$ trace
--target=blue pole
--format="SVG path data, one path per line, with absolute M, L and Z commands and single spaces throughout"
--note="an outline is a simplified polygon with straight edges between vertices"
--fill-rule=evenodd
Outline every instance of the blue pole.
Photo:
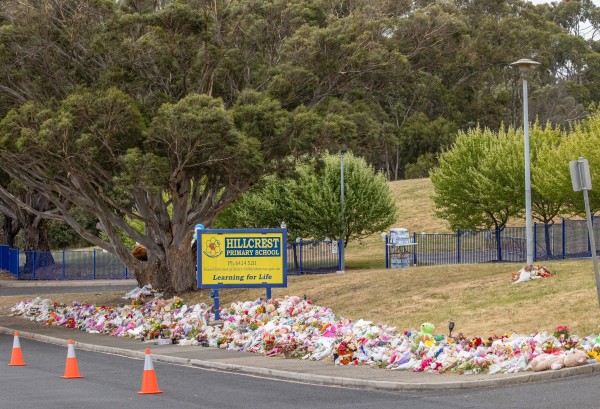
M 7 255 L 8 254 L 6 251 L 8 246 L 0 245 L 0 269 L 8 270 Z
M 389 242 L 389 238 L 387 234 L 385 237 L 385 263 L 386 269 L 389 269 L 389 248 L 388 244 Z
M 342 271 L 342 254 L 341 254 L 343 250 L 343 240 L 339 240 L 338 243 L 338 271 Z
M 413 244 L 414 242 L 413 249 L 413 265 L 416 266 L 417 264 L 417 236 L 416 232 L 413 232 Z
M 565 259 L 566 247 L 566 222 L 564 218 L 562 220 L 562 259 Z
M 457 231 L 457 263 L 460 264 L 461 262 L 461 251 L 460 247 L 461 241 L 461 231 L 459 228 Z
M 496 232 L 497 244 L 497 254 L 498 262 L 502 262 L 503 260 L 502 255 L 501 236 L 500 232 L 500 228 L 497 228 Z
M 96 277 L 96 251 L 97 250 L 93 249 L 93 278 L 95 281 Z
M 299 255 L 300 260 L 299 261 L 299 269 L 300 269 L 299 273 L 302 274 L 303 272 L 303 245 L 302 238 L 299 243 L 300 250 L 299 251 L 300 254 Z
M 271 289 L 272 291 L 271 287 L 267 287 L 266 290 L 266 299 L 268 300 L 272 299 L 272 294 Z
M 64 281 L 65 277 L 65 250 L 63 247 L 62 256 L 62 278 Z
M 219 289 L 214 289 L 213 291 L 214 299 L 213 297 L 214 302 L 215 318 L 215 320 L 220 320 L 220 315 L 219 308 L 220 310 L 219 299 Z
M 533 225 L 533 237 L 534 235 L 533 242 L 533 261 L 536 261 L 537 259 L 537 223 L 534 222 Z M 546 255 L 548 251 L 548 249 L 547 248 L 546 251 Z

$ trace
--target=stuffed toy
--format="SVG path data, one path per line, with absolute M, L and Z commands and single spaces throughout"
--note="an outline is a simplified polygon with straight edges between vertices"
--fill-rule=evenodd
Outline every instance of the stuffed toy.
M 147 261 L 148 259 L 147 253 L 147 249 L 143 246 L 138 243 L 136 243 L 133 248 L 131 252 L 132 256 L 141 261 Z
M 588 357 L 586 353 L 580 350 L 576 350 L 572 353 L 570 353 L 565 356 L 564 363 L 565 367 L 574 367 L 586 364 L 587 362 Z
M 514 273 L 513 276 L 513 284 L 527 281 L 531 280 L 531 272 L 534 266 L 530 265 L 525 265 L 519 272 L 518 279 L 515 280 L 516 275 Z
M 426 322 L 421 325 L 421 329 L 419 333 L 419 339 L 422 341 L 426 341 L 435 339 L 434 338 L 433 331 L 435 330 L 435 326 L 433 324 Z
M 538 372 L 550 369 L 556 370 L 557 369 L 561 369 L 564 365 L 565 355 L 563 354 L 558 355 L 550 354 L 542 354 L 537 356 L 531 361 L 529 365 L 534 372 Z

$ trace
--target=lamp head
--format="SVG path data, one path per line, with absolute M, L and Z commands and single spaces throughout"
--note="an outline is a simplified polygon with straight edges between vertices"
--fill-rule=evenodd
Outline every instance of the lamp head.
M 538 62 L 534 61 L 530 59 L 521 59 L 519 60 L 514 62 L 510 64 L 511 66 L 516 67 L 517 67 L 522 75 L 525 76 L 534 68 L 541 64 Z

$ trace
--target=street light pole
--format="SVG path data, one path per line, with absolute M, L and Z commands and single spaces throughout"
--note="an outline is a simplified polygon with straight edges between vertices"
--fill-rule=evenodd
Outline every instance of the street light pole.
M 523 118 L 524 140 L 525 170 L 525 187 L 526 221 L 526 243 L 527 265 L 533 265 L 533 231 L 532 214 L 531 191 L 530 155 L 529 131 L 528 112 L 528 89 L 527 78 L 531 70 L 541 63 L 528 59 L 521 59 L 510 64 L 519 69 L 523 83 Z
M 340 192 L 341 212 L 341 234 L 340 257 L 341 261 L 340 266 L 340 273 L 343 273 L 345 270 L 345 253 L 344 249 L 345 245 L 345 219 L 344 196 L 344 155 L 349 149 L 343 144 L 340 151 L 340 157 L 341 161 L 340 172 L 341 188 Z

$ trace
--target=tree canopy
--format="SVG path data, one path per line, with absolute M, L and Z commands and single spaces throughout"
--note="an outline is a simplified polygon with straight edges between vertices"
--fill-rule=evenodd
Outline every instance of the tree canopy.
M 174 0 L 57 0 L 41 3 L 37 0 L 3 0 L 0 7 L 0 167 L 10 180 L 0 182 L 3 214 L 10 219 L 15 206 L 37 219 L 68 223 L 84 239 L 118 255 L 141 280 L 173 292 L 194 288 L 193 263 L 187 247 L 195 222 L 210 226 L 217 215 L 265 174 L 284 173 L 299 157 L 337 151 L 343 143 L 391 180 L 422 172 L 436 163 L 437 154 L 453 143 L 458 130 L 466 132 L 477 125 L 498 133 L 503 122 L 512 129 L 521 127 L 519 74 L 507 64 L 522 57 L 532 57 L 542 63 L 530 79 L 530 113 L 544 123 L 566 127 L 589 114 L 589 106 L 600 101 L 600 47 L 597 40 L 598 8 L 590 2 L 565 1 L 536 6 L 522 0 L 487 1 L 287 0 L 252 1 Z M 144 244 L 151 255 L 146 263 L 131 258 L 124 237 Z M 18 185 L 25 189 L 22 197 L 12 188 Z M 90 223 L 89 215 L 98 217 L 98 224 Z M 144 225 L 142 232 L 130 225 Z M 40 197 L 30 204 L 26 198 Z
M 452 229 L 472 229 L 487 228 L 502 229 L 510 219 L 522 216 L 524 209 L 524 151 L 522 130 L 502 129 L 497 132 L 480 128 L 459 134 L 453 146 L 441 155 L 439 166 L 431 172 L 431 179 L 434 186 L 434 200 L 439 216 L 447 220 Z M 530 132 L 532 203 L 532 218 L 547 225 L 553 223 L 558 215 L 584 215 L 582 194 L 572 191 L 569 166 L 569 161 L 585 156 L 589 161 L 593 181 L 595 176 L 599 177 L 600 161 L 599 137 L 600 115 L 595 114 L 569 131 L 563 131 L 548 124 L 543 127 L 535 123 Z M 591 189 L 590 200 L 593 213 L 600 209 L 600 197 Z
M 340 239 L 342 232 L 342 220 L 344 224 L 344 245 L 353 240 L 359 240 L 372 234 L 386 229 L 395 222 L 397 210 L 385 177 L 381 172 L 377 172 L 361 158 L 347 152 L 344 156 L 344 211 L 342 219 L 341 206 L 341 157 L 337 155 L 328 155 L 323 158 L 323 163 L 314 160 L 298 165 L 294 174 L 284 179 L 271 175 L 264 178 L 257 187 L 242 196 L 220 216 L 217 225 L 226 228 L 248 228 L 277 227 L 285 221 L 291 240 L 297 237 L 319 239 Z

